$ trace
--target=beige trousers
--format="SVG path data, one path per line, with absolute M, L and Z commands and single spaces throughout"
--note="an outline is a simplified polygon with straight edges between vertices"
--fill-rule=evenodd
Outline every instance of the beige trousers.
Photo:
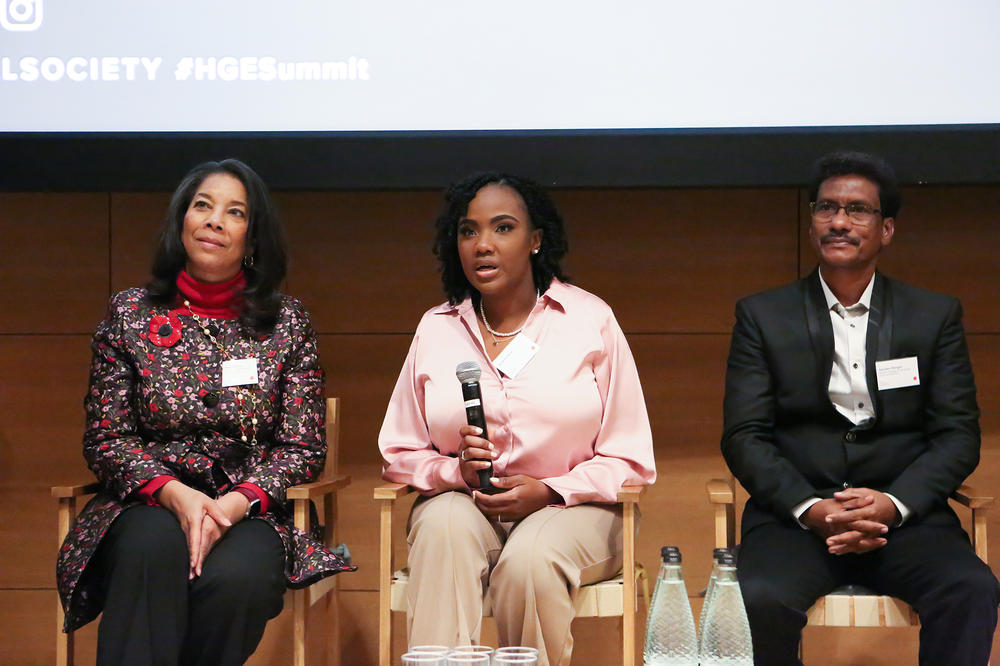
M 581 505 L 570 507 L 545 507 L 517 523 L 493 523 L 481 513 L 470 496 L 459 492 L 447 492 L 437 496 L 418 499 L 411 512 L 408 533 L 410 578 L 408 588 L 408 645 L 433 644 L 451 646 L 478 643 L 482 619 L 483 598 L 489 589 L 500 645 L 521 645 L 539 648 L 539 666 L 569 666 L 573 644 L 570 628 L 579 586 L 616 576 L 622 565 L 621 540 L 623 525 L 620 505 Z

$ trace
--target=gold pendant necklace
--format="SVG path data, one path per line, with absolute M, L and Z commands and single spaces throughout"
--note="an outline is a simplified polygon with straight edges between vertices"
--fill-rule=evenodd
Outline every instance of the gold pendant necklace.
M 257 428 L 258 420 L 256 415 L 257 401 L 256 392 L 252 391 L 248 385 L 233 386 L 239 421 L 242 442 L 253 446 L 257 446 Z M 225 360 L 234 360 L 199 316 L 194 312 L 189 301 L 185 299 L 184 304 L 197 325 L 216 347 Z M 244 408 L 249 402 L 249 409 L 244 414 Z

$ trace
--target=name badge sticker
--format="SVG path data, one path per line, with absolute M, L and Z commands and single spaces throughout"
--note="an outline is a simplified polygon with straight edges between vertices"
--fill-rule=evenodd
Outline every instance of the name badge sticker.
M 539 349 L 539 345 L 522 333 L 517 335 L 514 339 L 494 360 L 495 367 L 508 377 L 513 379 L 524 368 Z
M 920 385 L 917 358 L 917 356 L 877 361 L 875 365 L 878 390 L 887 390 Z
M 256 358 L 245 358 L 241 359 L 227 360 L 222 363 L 222 384 L 223 388 L 233 386 L 256 384 L 258 383 L 258 367 Z

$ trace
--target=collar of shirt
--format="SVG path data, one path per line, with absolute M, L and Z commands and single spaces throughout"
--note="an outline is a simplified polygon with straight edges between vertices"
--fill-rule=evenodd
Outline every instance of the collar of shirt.
M 541 299 L 559 307 L 561 310 L 565 311 L 566 296 L 569 290 L 566 284 L 555 278 L 554 277 L 548 289 L 541 295 Z M 453 304 L 445 303 L 434 310 L 434 314 L 449 314 L 456 313 L 460 316 L 464 315 L 472 310 L 473 306 L 471 297 L 468 297 L 458 304 Z
M 842 305 L 824 280 L 820 268 L 819 273 L 820 282 L 827 303 L 828 309 L 832 310 L 843 318 L 846 312 L 866 312 L 870 309 L 870 305 L 873 291 L 874 281 L 874 273 L 857 303 L 846 308 Z

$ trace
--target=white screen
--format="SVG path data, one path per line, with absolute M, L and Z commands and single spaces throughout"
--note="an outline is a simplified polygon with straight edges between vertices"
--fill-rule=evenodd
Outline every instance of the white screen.
M 918 0 L 777 0 L 757 2 L 726 0 L 607 2 L 544 0 L 494 2 L 443 0 L 421 3 L 396 0 L 196 0 L 145 2 L 118 0 L 0 0 L 0 131 L 275 131 L 692 128 L 963 124 L 1000 123 L 1000 1 L 986 0 L 942 2 Z

